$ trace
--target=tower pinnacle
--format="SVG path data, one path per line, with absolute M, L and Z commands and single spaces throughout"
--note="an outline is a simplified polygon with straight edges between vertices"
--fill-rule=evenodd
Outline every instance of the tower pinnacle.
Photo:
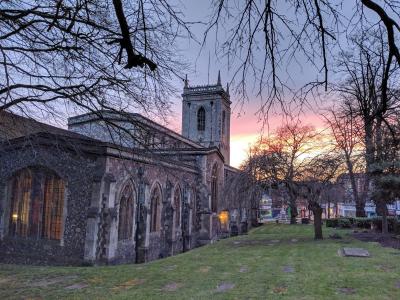
M 187 74 L 186 74 L 184 82 L 184 88 L 188 88 L 188 78 Z

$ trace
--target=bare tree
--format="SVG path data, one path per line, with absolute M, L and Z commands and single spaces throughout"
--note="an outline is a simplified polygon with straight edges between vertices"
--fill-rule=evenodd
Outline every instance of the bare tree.
M 388 216 L 387 204 L 394 203 L 395 199 L 400 197 L 400 168 L 399 151 L 400 141 L 398 137 L 399 131 L 399 124 L 397 120 L 397 124 L 392 124 L 391 131 L 386 128 L 382 131 L 382 152 L 378 161 L 371 166 L 371 170 L 374 178 L 372 196 L 376 205 L 378 213 L 382 216 L 382 234 L 388 234 L 388 227 L 387 214 Z M 396 134 L 393 136 L 393 130 Z
M 382 30 L 364 32 L 362 35 L 352 39 L 355 48 L 350 52 L 342 52 L 339 63 L 340 73 L 344 78 L 342 82 L 334 87 L 342 106 L 346 118 L 362 125 L 358 131 L 362 138 L 364 155 L 366 179 L 364 182 L 363 192 L 367 193 L 371 183 L 379 177 L 373 166 L 382 163 L 384 146 L 383 141 L 383 131 L 391 132 L 394 138 L 395 134 L 392 124 L 398 114 L 399 66 L 396 64 L 392 65 L 387 63 L 390 56 L 390 47 L 382 37 Z M 358 209 L 358 215 L 361 215 L 362 203 L 360 198 L 358 198 L 359 202 Z M 346 143 L 352 144 L 351 137 L 348 135 Z M 349 151 L 348 145 L 341 145 L 347 147 L 346 151 Z M 352 167 L 348 165 L 349 174 Z
M 253 226 L 257 226 L 258 221 L 257 218 L 257 212 L 259 207 L 260 201 L 262 194 L 262 188 L 261 184 L 257 181 L 254 175 L 254 170 L 252 164 L 244 164 L 239 171 L 235 173 L 227 174 L 225 182 L 223 191 L 223 195 L 224 203 L 230 203 L 231 206 L 239 209 L 240 211 L 244 208 L 251 208 L 251 216 L 247 219 L 250 220 Z
M 221 36 L 220 31 L 226 31 L 226 37 L 217 45 L 222 47 L 223 51 L 216 50 L 222 57 L 226 57 L 230 66 L 234 68 L 234 79 L 238 80 L 238 90 L 243 96 L 247 95 L 247 80 L 250 76 L 252 84 L 256 78 L 257 92 L 264 100 L 260 113 L 266 113 L 277 101 L 285 107 L 289 99 L 284 91 L 295 92 L 296 88 L 291 82 L 292 79 L 286 68 L 292 64 L 297 64 L 301 67 L 313 65 L 316 75 L 314 80 L 307 81 L 297 94 L 302 102 L 307 100 L 308 95 L 313 92 L 315 88 L 323 86 L 327 91 L 331 67 L 332 55 L 350 33 L 362 31 L 368 28 L 382 25 L 383 30 L 382 34 L 389 48 L 389 54 L 385 59 L 384 63 L 389 68 L 396 63 L 400 65 L 399 41 L 395 38 L 400 32 L 400 16 L 399 12 L 400 2 L 383 0 L 324 1 L 318 0 L 311 1 L 289 0 L 283 1 L 265 0 L 247 0 L 243 1 L 225 0 L 214 0 L 214 12 L 206 36 L 215 29 L 217 38 Z
M 260 139 L 251 150 L 251 156 L 246 164 L 253 165 L 257 179 L 265 184 L 265 186 L 272 185 L 283 184 L 287 193 L 291 214 L 290 216 L 291 224 L 295 224 L 297 215 L 297 181 L 301 180 L 305 168 L 307 164 L 307 157 L 315 148 L 315 143 L 317 134 L 312 126 L 302 125 L 298 122 L 285 125 L 277 129 L 275 133 L 268 138 Z
M 361 169 L 364 165 L 363 154 L 363 130 L 360 128 L 359 119 L 351 106 L 346 106 L 346 103 L 341 106 L 330 109 L 327 114 L 324 114 L 325 122 L 328 126 L 332 137 L 335 148 L 343 154 L 344 160 L 350 181 L 352 194 L 356 207 L 356 217 L 365 217 L 365 202 L 368 190 L 362 189 L 359 190 L 356 177 L 356 171 Z
M 273 186 L 280 187 L 284 186 L 285 192 L 288 196 L 288 200 L 291 210 L 291 223 L 295 222 L 297 214 L 297 208 L 296 201 L 300 198 L 305 199 L 309 209 L 313 212 L 314 218 L 315 239 L 322 239 L 322 204 L 329 204 L 335 202 L 338 194 L 338 187 L 334 182 L 343 164 L 340 154 L 325 145 L 325 143 L 311 126 L 303 126 L 297 123 L 279 128 L 273 138 L 266 140 L 262 140 L 251 149 L 251 155 L 246 163 L 246 166 L 251 166 L 254 178 L 263 186 Z
M 337 187 L 333 183 L 337 176 L 337 172 L 341 166 L 341 161 L 335 153 L 327 152 L 315 157 L 309 161 L 305 173 L 303 174 L 304 178 L 299 184 L 299 192 L 308 202 L 308 208 L 313 211 L 314 221 L 314 227 L 315 239 L 323 239 L 322 226 L 322 209 L 321 204 L 330 201 L 332 194 Z
M 168 111 L 169 97 L 176 91 L 170 81 L 176 76 L 181 77 L 181 71 L 185 68 L 182 58 L 177 54 L 176 41 L 182 34 L 191 35 L 188 25 L 181 17 L 181 12 L 166 1 L 143 0 L 128 2 L 117 0 L 111 1 L 73 0 L 27 1 L 18 0 L 14 1 L 2 1 L 0 5 L 0 111 L 7 109 L 19 110 L 29 116 L 38 111 L 55 114 L 74 109 L 85 112 L 100 112 L 104 110 L 124 111 L 140 109 L 144 111 L 162 113 Z

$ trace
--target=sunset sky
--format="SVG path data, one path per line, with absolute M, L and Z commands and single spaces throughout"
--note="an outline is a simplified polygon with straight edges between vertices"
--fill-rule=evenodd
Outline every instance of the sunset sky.
M 246 157 L 249 145 L 255 141 L 262 134 L 268 134 L 268 132 L 281 125 L 283 121 L 279 108 L 270 114 L 267 126 L 263 126 L 263 122 L 259 120 L 259 116 L 256 112 L 260 109 L 261 101 L 252 90 L 249 90 L 250 99 L 243 103 L 238 101 L 238 97 L 231 92 L 232 109 L 231 124 L 231 166 L 238 167 Z M 215 84 L 217 80 L 217 75 L 219 70 L 221 71 L 222 83 L 224 88 L 227 82 L 232 80 L 233 73 L 235 69 L 234 67 L 229 70 L 226 61 L 219 59 L 215 53 L 215 37 L 211 34 L 206 44 L 203 48 L 194 42 L 184 39 L 181 44 L 182 55 L 191 66 L 192 71 L 188 73 L 189 85 Z M 185 7 L 181 8 L 186 20 L 193 21 L 200 21 L 208 20 L 212 9 L 208 7 L 209 1 L 188 0 L 190 1 L 184 1 Z M 311 80 L 316 74 L 305 66 L 293 65 L 286 70 L 288 77 L 299 78 L 297 82 L 293 82 L 294 86 L 299 86 L 306 80 Z M 174 115 L 170 119 L 169 127 L 179 132 L 181 131 L 181 97 L 180 96 L 173 100 L 172 108 Z M 313 111 L 301 116 L 303 124 L 311 124 L 317 127 L 322 126 L 322 121 Z M 193 25 L 192 30 L 201 42 L 205 28 L 205 25 Z M 183 82 L 176 81 L 175 85 L 183 90 Z M 220 37 L 221 42 L 224 37 Z

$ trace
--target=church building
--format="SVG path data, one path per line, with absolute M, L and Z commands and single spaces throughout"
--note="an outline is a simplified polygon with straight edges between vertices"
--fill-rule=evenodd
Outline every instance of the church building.
M 253 213 L 247 190 L 235 192 L 226 190 L 240 175 L 240 171 L 230 166 L 230 136 L 231 102 L 228 88 L 223 89 L 219 74 L 216 85 L 190 86 L 186 79 L 182 97 L 182 134 L 177 133 L 137 113 L 102 110 L 68 118 L 68 129 L 63 129 L 28 119 L 6 111 L 0 112 L 0 262 L 32 264 L 81 265 L 145 262 L 181 253 L 231 235 L 245 233 L 251 224 Z

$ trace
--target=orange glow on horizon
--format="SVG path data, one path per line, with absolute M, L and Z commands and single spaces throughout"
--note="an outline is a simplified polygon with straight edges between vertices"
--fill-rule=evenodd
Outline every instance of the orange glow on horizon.
M 230 134 L 231 132 L 230 145 L 230 165 L 237 168 L 247 159 L 249 147 L 255 143 L 262 135 L 261 131 L 264 131 L 263 136 L 267 136 L 269 133 L 273 133 L 276 128 L 283 126 L 287 119 L 283 118 L 282 115 L 272 115 L 268 120 L 268 124 L 264 124 L 264 126 L 256 114 L 257 109 L 256 104 L 246 106 L 246 111 L 239 116 L 236 112 L 232 112 Z M 309 113 L 302 116 L 301 119 L 303 125 L 310 125 L 315 127 L 318 132 L 323 128 L 323 121 L 321 117 L 314 113 Z M 167 126 L 171 129 L 181 134 L 180 114 L 171 119 Z M 181 113 L 181 107 L 177 106 L 177 111 Z M 178 100 L 177 103 L 181 103 Z
M 254 144 L 259 138 L 261 136 L 258 134 L 240 134 L 238 135 L 232 135 L 231 138 L 231 150 L 230 165 L 237 168 L 247 159 L 248 152 L 250 145 Z
M 241 134 L 237 135 L 231 135 L 231 150 L 230 165 L 234 167 L 239 168 L 242 163 L 247 159 L 250 146 L 252 146 L 260 139 L 261 135 L 259 134 Z M 303 155 L 305 157 L 311 157 L 319 154 L 330 145 L 331 138 L 328 136 L 323 136 L 322 139 L 323 142 L 318 144 L 318 147 Z M 317 132 L 323 129 L 320 127 L 315 129 Z

